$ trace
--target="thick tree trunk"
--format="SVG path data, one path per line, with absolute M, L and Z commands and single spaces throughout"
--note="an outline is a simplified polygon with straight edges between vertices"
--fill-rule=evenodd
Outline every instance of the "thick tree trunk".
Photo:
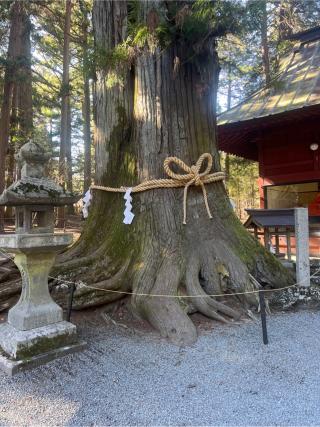
M 227 305 L 223 295 L 253 289 L 249 274 L 253 274 L 257 279 L 278 286 L 289 283 L 292 279 L 276 260 L 254 238 L 249 235 L 234 215 L 227 198 L 223 183 L 207 185 L 210 205 L 213 211 L 213 220 L 208 218 L 204 205 L 202 192 L 196 187 L 190 187 L 188 198 L 188 224 L 182 225 L 182 189 L 159 189 L 133 195 L 134 222 L 131 226 L 122 224 L 124 203 L 122 195 L 95 191 L 94 204 L 81 240 L 68 257 L 88 256 L 64 264 L 65 273 L 80 263 L 83 267 L 81 280 L 97 288 L 122 291 L 131 290 L 136 294 L 130 299 L 136 312 L 149 321 L 162 335 L 179 344 L 192 343 L 196 338 L 196 329 L 187 314 L 187 306 L 177 298 L 147 296 L 151 294 L 174 296 L 188 294 L 194 307 L 206 316 L 223 321 L 237 317 L 238 313 Z M 110 75 L 115 72 L 111 65 L 97 71 L 95 137 L 97 182 L 111 186 L 127 186 L 147 180 L 164 177 L 163 162 L 167 156 L 177 156 L 191 166 L 203 152 L 210 152 L 214 157 L 214 170 L 220 170 L 219 159 L 216 143 L 216 127 L 215 106 L 219 67 L 213 39 L 207 38 L 200 61 L 188 61 L 185 42 L 172 43 L 166 49 L 143 47 L 139 51 L 130 70 L 120 65 L 115 74 L 121 76 L 121 81 L 110 84 Z M 109 52 L 126 38 L 127 18 L 126 2 L 95 1 L 93 15 L 96 46 Z M 88 289 L 81 287 L 75 293 L 77 306 L 88 306 L 112 301 L 124 295 Z M 162 14 L 166 2 L 143 2 L 140 7 L 147 26 L 151 14 Z M 242 306 L 255 302 L 255 298 L 251 294 L 241 298 Z M 206 297 L 206 292 L 222 294 L 220 300 Z M 86 261 L 91 267 L 85 267 Z M 174 67 L 179 62 L 181 67 Z
M 90 122 L 91 118 L 90 109 L 90 87 L 88 75 L 84 75 L 84 91 L 83 108 L 82 106 L 83 112 L 83 117 L 84 125 L 83 123 L 84 145 L 84 183 L 83 188 L 84 192 L 88 190 L 91 184 L 91 139 Z
M 228 67 L 228 72 L 227 77 L 228 81 L 227 92 L 227 110 L 231 109 L 232 99 L 232 82 L 231 69 L 231 65 L 229 62 Z M 229 153 L 225 153 L 225 164 L 226 182 L 226 186 L 228 192 L 228 183 L 230 175 L 230 157 Z

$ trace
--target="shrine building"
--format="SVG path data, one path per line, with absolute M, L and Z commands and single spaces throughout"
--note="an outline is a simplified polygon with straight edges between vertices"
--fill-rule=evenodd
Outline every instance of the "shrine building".
M 320 236 L 320 26 L 289 37 L 296 43 L 292 52 L 281 61 L 279 73 L 269 85 L 256 92 L 239 104 L 218 116 L 218 144 L 221 151 L 259 162 L 259 179 L 260 207 L 266 209 L 278 209 L 298 207 L 308 207 L 310 224 L 318 225 L 314 230 L 314 237 Z M 317 244 L 320 253 L 320 238 Z

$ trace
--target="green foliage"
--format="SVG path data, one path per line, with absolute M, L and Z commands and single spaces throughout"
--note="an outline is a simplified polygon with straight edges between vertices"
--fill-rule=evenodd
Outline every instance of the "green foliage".
M 171 27 L 169 32 L 172 36 L 172 40 L 178 40 L 184 43 L 194 49 L 197 54 L 199 51 L 199 47 L 204 47 L 204 42 L 218 36 L 222 36 L 229 32 L 234 32 L 239 31 L 241 19 L 244 9 L 241 1 L 233 0 L 234 1 L 222 0 L 196 0 L 192 2 L 172 2 L 169 6 L 167 25 Z
M 133 45 L 135 45 L 139 48 L 141 48 L 147 43 L 149 35 L 149 31 L 146 25 L 142 25 L 137 28 L 137 29 L 133 39 Z
M 186 54 L 185 60 L 195 60 L 197 56 L 206 52 L 205 43 L 212 44 L 212 39 L 229 31 L 236 31 L 240 21 L 240 16 L 243 11 L 243 7 L 240 0 L 226 1 L 197 0 L 189 2 L 182 2 L 174 1 L 161 4 L 154 10 L 149 11 L 156 16 L 157 24 L 154 29 L 147 18 L 142 15 L 139 1 L 134 0 L 127 3 L 128 7 L 127 39 L 110 51 L 106 51 L 103 46 L 95 46 L 94 60 L 96 67 L 109 71 L 113 69 L 114 73 L 109 75 L 108 80 L 109 87 L 117 83 L 114 74 L 123 72 L 125 68 L 130 66 L 134 58 L 142 49 L 147 48 L 153 51 L 157 48 L 164 50 L 174 43 L 183 43 Z
M 129 39 L 122 43 L 117 45 L 113 50 L 106 51 L 104 47 L 100 46 L 96 46 L 94 55 L 95 67 L 103 69 L 114 69 L 120 66 L 127 64 L 129 65 L 131 58 L 130 53 L 131 55 L 131 44 Z
M 106 87 L 109 89 L 115 86 L 123 86 L 123 84 L 124 80 L 122 74 L 112 70 L 108 72 L 106 76 Z
M 245 209 L 250 208 L 259 208 L 259 196 L 257 180 L 259 176 L 258 163 L 231 155 L 227 157 L 225 153 L 221 153 L 221 158 L 222 168 L 226 171 L 228 178 L 226 182 L 226 186 L 230 199 L 232 199 L 235 204 L 235 209 L 238 216 L 242 219 L 246 218 L 246 214 Z
M 139 20 L 140 16 L 140 1 L 138 0 L 128 0 L 127 3 L 127 9 L 128 19 L 127 23 L 128 27 L 128 33 L 129 37 L 133 38 L 136 33 L 136 29 L 140 24 Z
M 206 0 L 196 0 L 192 6 L 192 14 L 187 17 L 187 20 L 190 27 L 192 36 L 197 37 L 213 32 L 217 36 L 221 36 L 227 33 L 234 33 L 240 31 L 240 25 L 244 11 L 244 9 L 241 2 L 235 1 L 218 0 L 214 1 Z

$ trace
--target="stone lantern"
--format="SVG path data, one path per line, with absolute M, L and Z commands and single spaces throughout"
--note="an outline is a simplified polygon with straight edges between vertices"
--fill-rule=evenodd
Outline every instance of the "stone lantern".
M 17 160 L 21 167 L 21 178 L 6 189 L 0 197 L 0 205 L 15 206 L 15 212 L 16 230 L 15 234 L 0 234 L 0 247 L 10 253 L 16 254 L 14 260 L 20 271 L 22 278 L 22 292 L 19 300 L 16 305 L 9 310 L 7 323 L 0 324 L 0 368 L 12 375 L 21 370 L 42 364 L 59 356 L 82 349 L 86 343 L 79 342 L 75 325 L 63 320 L 63 311 L 51 298 L 48 287 L 48 276 L 57 254 L 72 243 L 73 238 L 72 234 L 54 233 L 54 207 L 64 205 L 72 204 L 78 200 L 79 196 L 69 193 L 44 175 L 45 166 L 50 157 L 40 146 L 32 142 L 28 142 L 20 150 L 17 156 Z

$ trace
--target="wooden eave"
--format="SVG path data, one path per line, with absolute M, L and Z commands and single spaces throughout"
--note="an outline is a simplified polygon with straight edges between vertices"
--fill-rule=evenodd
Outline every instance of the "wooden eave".
M 218 126 L 218 142 L 219 150 L 255 161 L 258 161 L 258 142 L 262 141 L 266 132 L 279 127 L 288 126 L 292 123 L 296 123 L 301 122 L 302 127 L 306 121 L 319 120 L 320 116 L 320 105 L 313 105 L 315 106 L 306 107 L 296 110 L 287 111 L 279 114 L 232 123 Z
M 258 158 L 256 143 L 257 139 L 261 133 L 270 127 L 289 122 L 319 116 L 320 104 L 320 28 L 315 28 L 297 35 L 295 39 L 299 41 L 292 53 L 281 61 L 279 74 L 270 85 L 263 88 L 236 106 L 218 116 L 218 143 L 221 150 L 253 160 Z

